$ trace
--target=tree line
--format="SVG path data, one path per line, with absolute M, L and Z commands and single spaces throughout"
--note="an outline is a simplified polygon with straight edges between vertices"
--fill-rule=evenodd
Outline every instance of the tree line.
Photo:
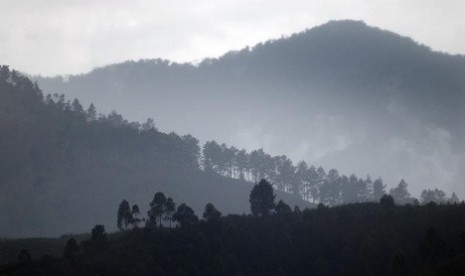
M 293 209 L 283 201 L 276 202 L 274 185 L 263 179 L 251 188 L 249 196 L 251 215 L 223 215 L 211 204 L 207 204 L 201 221 L 187 205 L 181 204 L 176 208 L 173 200 L 160 192 L 156 193 L 149 205 L 145 227 L 139 228 L 136 223 L 131 231 L 107 234 L 103 225 L 97 225 L 93 228 L 89 239 L 79 242 L 72 236 L 66 243 L 62 259 L 33 261 L 27 251 L 21 251 L 18 257 L 18 264 L 0 268 L 9 275 L 22 275 L 40 272 L 73 272 L 80 275 L 93 275 L 97 273 L 104 275 L 410 275 L 463 275 L 465 268 L 463 261 L 465 254 L 465 235 L 462 222 L 465 216 L 465 203 L 456 204 L 396 205 L 392 195 L 383 195 L 378 203 L 360 203 L 328 208 L 321 203 L 317 208 L 300 210 L 297 206 Z M 134 215 L 134 207 L 124 199 L 118 207 L 117 223 L 124 231 L 125 219 Z M 170 220 L 176 222 L 175 227 L 167 227 Z
M 121 231 L 126 230 L 131 226 L 137 229 L 140 222 L 145 222 L 145 228 L 152 230 L 163 227 L 168 224 L 170 229 L 173 222 L 182 227 L 189 227 L 197 224 L 199 220 L 193 209 L 184 203 L 176 207 L 176 204 L 171 197 L 166 197 L 163 192 L 156 192 L 152 200 L 149 204 L 149 208 L 146 219 L 141 217 L 139 206 L 135 203 L 131 208 L 129 202 L 123 199 L 119 205 L 117 213 L 117 226 Z M 291 207 L 281 200 L 276 205 L 274 189 L 271 184 L 263 178 L 259 183 L 255 184 L 252 189 L 249 196 L 250 210 L 253 216 L 267 216 L 274 212 L 278 214 L 288 214 L 292 212 Z M 205 207 L 203 215 L 203 219 L 208 222 L 214 222 L 221 218 L 222 214 L 212 203 L 208 203 Z
M 86 110 L 80 103 L 78 99 L 66 100 L 65 96 L 57 94 L 44 96 L 38 86 L 17 72 L 9 70 L 8 66 L 0 66 L 1 95 L 0 112 L 2 116 L 0 120 L 4 140 L 10 141 L 8 147 L 0 147 L 0 152 L 5 156 L 17 155 L 15 159 L 5 160 L 6 165 L 0 168 L 0 182 L 7 182 L 13 180 L 25 163 L 31 163 L 30 177 L 39 184 L 49 179 L 52 167 L 72 166 L 79 162 L 92 164 L 97 159 L 120 161 L 138 166 L 153 164 L 170 163 L 177 167 L 184 166 L 216 173 L 228 177 L 256 183 L 261 179 L 266 179 L 273 183 L 275 189 L 292 194 L 305 200 L 332 206 L 356 202 L 377 201 L 385 193 L 391 194 L 398 203 L 414 203 L 415 199 L 408 193 L 406 181 L 402 181 L 388 192 L 381 178 L 372 181 L 370 177 L 360 178 L 353 174 L 349 176 L 342 175 L 335 169 L 326 171 L 321 167 L 310 166 L 304 161 L 299 161 L 296 166 L 286 155 L 272 156 L 261 149 L 249 151 L 211 141 L 206 142 L 201 149 L 198 140 L 189 134 L 182 136 L 173 133 L 165 134 L 157 130 L 153 119 L 149 118 L 143 123 L 129 122 L 115 111 L 107 115 L 99 114 L 92 103 Z M 454 202 L 459 200 L 454 193 L 448 198 L 442 190 L 423 190 L 420 200 L 425 203 L 431 201 L 440 203 L 450 201 Z M 37 137 L 33 141 L 27 137 Z
M 109 212 L 114 208 L 107 202 L 116 202 L 126 193 L 129 186 L 148 187 L 171 179 L 172 184 L 181 187 L 203 183 L 208 185 L 198 185 L 195 200 L 205 199 L 208 190 L 220 189 L 216 184 L 222 182 L 242 185 L 244 181 L 255 183 L 264 178 L 270 181 L 275 189 L 317 204 L 335 205 L 353 202 L 376 201 L 384 193 L 392 194 L 398 203 L 415 201 L 408 192 L 406 183 L 401 183 L 388 192 L 382 180 L 341 175 L 335 170 L 328 171 L 300 162 L 296 165 L 286 156 L 271 156 L 260 149 L 248 152 L 211 141 L 200 147 L 197 139 L 190 135 L 180 135 L 158 131 L 153 120 L 148 118 L 145 123 L 129 122 L 121 115 L 115 112 L 106 115 L 98 113 L 93 103 L 86 108 L 77 100 L 67 100 L 62 94 L 44 95 L 38 86 L 26 77 L 6 66 L 0 66 L 0 214 L 5 220 L 0 229 L 6 235 L 31 235 L 33 231 L 55 231 L 53 235 L 70 230 L 59 227 L 72 227 L 78 229 L 82 223 L 72 217 L 78 217 L 84 221 L 88 219 L 83 213 L 92 211 L 90 206 L 96 206 Z M 442 190 L 425 190 L 419 201 L 455 202 L 459 199 L 455 196 L 446 196 Z M 105 202 L 90 194 L 98 194 L 107 189 L 112 189 Z M 55 221 L 62 221 L 61 226 L 52 229 L 46 226 Z M 73 202 L 77 199 L 84 203 L 78 208 Z M 221 189 L 238 190 L 238 186 L 231 188 L 225 187 Z M 23 209 L 30 210 L 25 217 Z M 217 175 L 231 178 L 225 179 Z
M 233 146 L 229 147 L 225 144 L 220 144 L 215 141 L 209 141 L 204 144 L 202 152 L 202 166 L 205 171 L 212 172 L 225 176 L 257 183 L 259 179 L 266 179 L 273 183 L 273 187 L 277 190 L 292 194 L 303 199 L 317 204 L 321 203 L 330 206 L 360 202 L 377 202 L 385 194 L 391 195 L 398 204 L 415 204 L 433 202 L 439 203 L 460 202 L 458 197 L 454 192 L 448 198 L 443 190 L 435 188 L 434 190 L 428 189 L 423 190 L 419 200 L 412 196 L 408 190 L 408 183 L 402 179 L 397 186 L 387 190 L 382 178 L 378 178 L 373 181 L 370 176 L 360 178 L 353 174 L 349 176 L 340 174 L 335 168 L 326 172 L 322 167 L 309 166 L 306 161 L 301 161 L 294 165 L 292 161 L 284 155 L 278 156 L 272 156 L 261 149 L 248 152 L 244 149 L 240 150 Z
M 176 208 L 174 201 L 160 192 L 155 193 L 148 212 L 145 229 L 150 232 L 163 228 L 162 222 L 168 222 L 171 231 L 171 221 L 176 222 L 176 232 L 170 237 L 169 233 L 158 232 L 159 240 L 185 238 L 194 245 L 185 247 L 187 259 L 176 259 L 177 274 L 181 271 L 188 274 L 215 274 L 214 269 L 232 276 L 241 271 L 246 275 L 305 275 L 311 272 L 318 275 L 406 275 L 413 273 L 429 275 L 440 275 L 444 273 L 461 273 L 465 267 L 454 264 L 465 255 L 465 234 L 459 226 L 459 218 L 463 218 L 464 202 L 439 205 L 435 202 L 446 203 L 446 196 L 439 190 L 423 190 L 422 201 L 430 200 L 427 206 L 410 205 L 402 206 L 404 202 L 396 202 L 394 198 L 405 192 L 407 184 L 403 181 L 395 188 L 391 189 L 390 194 L 383 194 L 377 203 L 365 203 L 329 208 L 320 203 L 314 210 L 307 209 L 301 210 L 297 205 L 293 208 L 281 200 L 276 202 L 274 185 L 263 178 L 252 187 L 249 197 L 251 215 L 229 215 L 225 217 L 210 202 L 204 207 L 203 220 L 199 220 L 192 209 L 183 203 Z M 223 259 L 228 265 L 217 267 L 214 259 L 199 261 L 195 254 L 189 256 L 189 249 L 202 254 L 220 254 L 215 257 L 226 255 L 233 259 Z M 400 229 L 395 225 L 402 225 L 408 220 L 415 221 L 413 227 L 417 233 L 423 231 L 422 236 L 405 240 L 407 229 Z M 123 217 L 121 209 L 131 213 L 127 200 L 122 200 L 118 212 L 118 226 Z M 157 271 L 162 272 L 171 269 L 169 264 L 161 261 Z M 442 215 L 454 222 L 454 226 L 440 224 Z M 261 264 L 266 264 L 266 269 L 251 264 L 247 259 L 252 259 Z M 187 234 L 198 233 L 211 236 L 199 242 L 199 236 Z M 364 227 L 370 227 L 369 235 L 365 233 Z M 424 217 L 430 217 L 429 223 L 425 223 Z M 245 252 L 249 252 L 247 256 L 239 257 Z M 344 231 L 337 230 L 343 224 Z M 367 216 L 371 216 L 374 220 L 367 220 Z M 168 252 L 175 250 L 168 246 Z M 307 260 L 300 264 L 302 258 Z M 71 241 L 71 247 L 76 242 Z
M 163 192 L 157 192 L 150 203 L 146 218 L 141 217 L 141 213 L 137 204 L 133 205 L 132 209 L 128 206 L 130 206 L 127 200 L 122 200 L 118 207 L 117 218 L 117 225 L 120 230 L 126 230 L 131 226 L 134 228 L 139 228 L 139 223 L 145 223 L 145 229 L 149 229 L 153 230 L 167 226 L 171 229 L 173 223 L 182 227 L 188 227 L 197 224 L 199 220 L 192 208 L 185 203 L 183 203 L 176 207 L 176 204 L 171 197 L 166 197 Z M 208 203 L 203 214 L 203 219 L 206 221 L 213 221 L 220 218 L 222 215 L 212 203 Z
M 121 198 L 118 194 L 127 184 L 140 185 L 146 178 L 169 177 L 175 172 L 185 175 L 199 175 L 200 148 L 197 139 L 190 135 L 179 135 L 175 133 L 164 133 L 157 130 L 152 118 L 143 123 L 130 122 L 115 111 L 108 114 L 99 114 L 95 106 L 91 104 L 84 108 L 78 99 L 70 100 L 59 94 L 44 95 L 36 83 L 14 70 L 10 70 L 8 66 L 0 66 L 0 216 L 5 219 L 0 228 L 3 235 L 32 235 L 34 231 L 50 231 L 48 225 L 54 221 L 63 221 L 52 236 L 68 230 L 59 227 L 79 226 L 74 216 L 86 220 L 85 216 L 80 216 L 74 203 L 77 199 L 81 204 L 79 209 L 98 205 L 100 209 L 107 208 L 104 202 L 97 202 L 98 197 L 92 195 L 106 189 L 111 189 L 113 193 L 108 194 L 108 200 Z M 23 210 L 28 209 L 28 216 Z

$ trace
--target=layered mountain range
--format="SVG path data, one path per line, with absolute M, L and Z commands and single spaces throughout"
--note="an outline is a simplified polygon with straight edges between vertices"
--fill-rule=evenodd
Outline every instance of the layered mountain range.
M 447 191 L 455 190 L 462 196 L 465 192 L 462 183 L 464 169 L 465 107 L 465 57 L 437 52 L 408 38 L 391 32 L 368 26 L 361 21 L 335 21 L 298 33 L 228 53 L 218 59 L 207 59 L 197 64 L 181 64 L 159 59 L 149 59 L 105 66 L 80 75 L 35 78 L 46 93 L 64 93 L 68 98 L 77 96 L 84 104 L 94 103 L 106 113 L 116 109 L 129 119 L 142 121 L 149 117 L 154 118 L 159 130 L 191 133 L 202 141 L 213 139 L 249 149 L 262 148 L 273 154 L 286 154 L 296 161 L 303 159 L 313 164 L 337 168 L 344 173 L 354 172 L 360 175 L 380 176 L 393 187 L 403 177 L 411 184 L 410 189 L 417 194 L 423 188 L 439 187 Z

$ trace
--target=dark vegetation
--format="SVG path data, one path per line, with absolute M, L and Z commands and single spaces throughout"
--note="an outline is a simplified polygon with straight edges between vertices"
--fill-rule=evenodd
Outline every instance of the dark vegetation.
M 155 193 L 145 228 L 134 225 L 131 230 L 107 235 L 102 225 L 97 225 L 92 229 L 91 238 L 78 243 L 73 237 L 68 239 L 61 258 L 44 257 L 39 260 L 29 259 L 27 251 L 21 251 L 16 263 L 0 267 L 0 273 L 11 275 L 228 275 L 462 275 L 465 271 L 465 203 L 443 204 L 430 203 L 426 205 L 395 205 L 392 196 L 384 195 L 379 203 L 360 203 L 328 208 L 321 204 L 315 209 L 293 209 L 282 201 L 275 203 L 272 185 L 263 180 L 250 191 L 249 199 L 252 215 L 232 215 L 224 216 L 211 204 L 206 204 L 203 217 L 200 221 L 191 208 L 182 202 L 170 218 L 163 215 L 168 214 L 167 199 L 163 193 Z M 177 224 L 169 227 L 157 223 L 164 219 L 173 221 Z

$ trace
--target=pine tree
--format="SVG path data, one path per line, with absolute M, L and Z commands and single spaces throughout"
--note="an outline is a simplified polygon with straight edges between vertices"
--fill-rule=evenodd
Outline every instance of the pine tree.
M 258 216 L 265 216 L 269 215 L 271 211 L 275 206 L 275 197 L 273 189 L 270 183 L 263 179 L 259 183 L 254 186 L 250 194 L 249 201 L 251 205 L 251 211 L 253 215 Z

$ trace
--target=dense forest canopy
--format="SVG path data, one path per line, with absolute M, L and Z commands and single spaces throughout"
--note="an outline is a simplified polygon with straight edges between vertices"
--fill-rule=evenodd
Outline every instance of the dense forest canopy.
M 448 192 L 457 191 L 461 196 L 465 191 L 460 180 L 464 178 L 465 96 L 465 57 L 436 52 L 405 37 L 369 26 L 361 22 L 347 20 L 332 22 L 292 35 L 226 54 L 218 59 L 209 59 L 197 64 L 179 64 L 160 59 L 133 61 L 102 67 L 85 74 L 51 78 L 35 78 L 47 93 L 63 93 L 70 97 L 77 97 L 86 104 L 94 102 L 106 113 L 117 110 L 132 120 L 142 121 L 148 116 L 156 118 L 157 125 L 161 130 L 192 134 L 203 143 L 212 139 L 252 151 L 262 147 L 271 155 L 285 154 L 294 160 L 304 159 L 327 168 L 337 168 L 343 174 L 373 175 L 380 176 L 388 183 L 398 183 L 401 178 L 407 179 L 413 193 L 420 194 L 422 190 L 437 187 Z

